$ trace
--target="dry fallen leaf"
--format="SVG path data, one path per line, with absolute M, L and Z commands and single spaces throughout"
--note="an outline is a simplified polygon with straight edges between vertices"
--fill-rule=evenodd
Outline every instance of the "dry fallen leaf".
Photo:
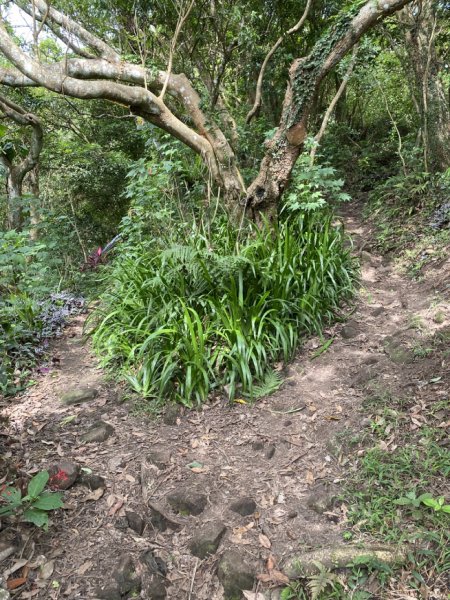
M 257 593 L 250 591 L 243 591 L 244 597 L 247 600 L 265 600 L 265 596 L 262 593 L 258 592 Z
M 272 581 L 275 583 L 279 584 L 288 585 L 290 581 L 288 576 L 287 576 L 283 573 L 277 570 L 272 570 L 270 573 Z
M 315 478 L 314 474 L 311 470 L 307 470 L 305 479 L 308 484 L 313 484 L 315 480 Z
M 7 582 L 7 587 L 9 590 L 13 590 L 25 584 L 27 580 L 25 577 L 19 577 L 21 578 L 9 579 Z
M 123 506 L 124 502 L 124 500 L 123 499 L 119 499 L 110 509 L 108 512 L 108 516 L 114 516 L 117 512 Z
M 259 534 L 259 541 L 260 545 L 267 549 L 270 549 L 271 547 L 271 542 L 267 536 L 263 534 Z
M 21 597 L 22 599 L 26 599 L 35 597 L 36 596 L 40 593 L 40 589 L 36 589 L 29 592 L 22 592 Z
M 29 562 L 28 559 L 19 559 L 15 561 L 14 565 L 7 570 L 3 572 L 3 578 L 6 580 L 14 573 L 16 572 L 23 567 Z
M 55 560 L 50 560 L 43 564 L 40 568 L 39 578 L 42 580 L 46 580 L 50 578 L 53 573 L 55 564 Z
M 103 495 L 105 490 L 105 488 L 101 487 L 87 494 L 83 500 L 84 502 L 91 501 L 96 501 L 100 499 Z
M 89 561 L 87 561 L 81 565 L 77 570 L 76 573 L 79 575 L 83 575 L 93 567 L 93 562 Z
M 257 575 L 257 579 L 263 583 L 273 583 L 287 585 L 290 581 L 288 577 L 284 574 L 277 570 L 272 570 L 268 573 L 265 573 Z
M 255 523 L 252 522 L 245 526 L 239 527 L 233 529 L 233 534 L 231 537 L 231 541 L 236 544 L 247 545 L 251 543 L 251 540 L 243 538 L 244 534 L 248 531 L 254 527 Z

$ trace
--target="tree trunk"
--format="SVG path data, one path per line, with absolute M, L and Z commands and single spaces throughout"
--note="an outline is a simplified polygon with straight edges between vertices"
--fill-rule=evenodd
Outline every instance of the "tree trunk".
M 246 204 L 247 210 L 253 218 L 258 218 L 256 213 L 263 212 L 272 220 L 276 218 L 279 201 L 288 184 L 293 169 L 298 157 L 302 151 L 308 131 L 308 121 L 315 108 L 320 85 L 324 78 L 338 63 L 348 51 L 356 44 L 363 34 L 380 20 L 397 11 L 407 4 L 409 0 L 385 0 L 381 2 L 367 2 L 357 13 L 355 8 L 337 18 L 335 23 L 315 45 L 309 56 L 294 61 L 290 69 L 288 86 L 285 96 L 279 128 L 269 144 L 258 175 L 247 190 Z
M 8 228 L 22 230 L 24 219 L 22 197 L 23 182 L 26 175 L 37 168 L 40 154 L 43 144 L 43 130 L 40 122 L 34 114 L 28 112 L 5 96 L 0 95 L 0 113 L 20 126 L 27 126 L 31 128 L 31 138 L 27 155 L 18 163 L 14 165 L 14 158 L 10 159 L 4 154 L 0 154 L 0 160 L 4 167 L 7 173 L 6 184 L 6 188 L 8 203 L 8 218 L 7 216 Z
M 6 185 L 8 206 L 7 223 L 9 229 L 14 229 L 18 230 L 22 229 L 24 219 L 23 215 L 22 196 L 22 182 L 20 177 L 16 170 L 13 168 L 7 171 Z
M 435 3 L 431 0 L 423 0 L 420 6 L 416 7 L 414 11 L 410 8 L 405 9 L 402 22 L 408 26 L 405 36 L 410 68 L 412 72 L 418 92 L 416 99 L 420 116 L 425 170 L 431 172 L 444 170 L 450 166 L 450 115 L 448 101 L 440 74 L 439 60 L 436 49 L 435 41 L 438 34 Z
M 39 165 L 38 165 L 29 172 L 28 181 L 31 194 L 31 198 L 29 207 L 30 217 L 30 238 L 34 241 L 38 240 L 39 234 L 38 226 L 40 222 L 40 214 L 38 208 L 38 203 L 40 194 L 39 181 Z

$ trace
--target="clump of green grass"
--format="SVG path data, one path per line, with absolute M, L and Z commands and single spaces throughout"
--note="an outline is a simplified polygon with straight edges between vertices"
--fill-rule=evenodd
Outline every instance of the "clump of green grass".
M 275 363 L 290 361 L 303 334 L 320 332 L 324 323 L 332 319 L 341 301 L 352 294 L 357 269 L 344 244 L 343 227 L 333 225 L 333 218 L 329 207 L 320 209 L 286 214 L 275 227 L 266 222 L 259 228 L 249 222 L 238 228 L 224 217 L 218 217 L 206 224 L 179 227 L 176 232 L 162 233 L 157 243 L 137 246 L 120 256 L 109 273 L 110 289 L 103 295 L 101 306 L 94 314 L 91 326 L 93 345 L 105 364 L 120 370 L 132 388 L 141 396 L 158 401 L 172 399 L 191 407 L 204 402 L 211 391 L 226 389 L 231 400 L 239 393 L 251 398 L 261 394 Z
M 378 413 L 372 422 L 372 436 L 364 440 L 365 449 L 347 483 L 343 497 L 349 507 L 348 518 L 355 535 L 368 534 L 384 542 L 395 543 L 407 543 L 409 548 L 408 563 L 403 566 L 403 579 L 412 589 L 426 588 L 428 583 L 436 589 L 445 586 L 444 579 L 450 568 L 449 501 L 447 483 L 450 472 L 450 454 L 446 446 L 446 433 L 442 428 L 426 425 L 416 430 L 409 430 L 409 407 L 405 404 L 406 400 L 393 398 L 389 393 L 379 393 L 365 403 L 366 408 L 376 406 Z M 390 431 L 390 437 L 395 432 L 391 447 L 385 448 L 386 426 Z M 414 399 L 409 400 L 410 407 L 414 404 Z M 437 409 L 433 405 L 431 414 Z M 448 399 L 444 405 L 448 409 Z M 444 408 L 440 402 L 438 409 Z

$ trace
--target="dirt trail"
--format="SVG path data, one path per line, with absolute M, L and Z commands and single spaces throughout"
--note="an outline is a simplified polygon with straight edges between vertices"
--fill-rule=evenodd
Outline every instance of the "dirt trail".
M 78 482 L 65 492 L 65 509 L 55 516 L 48 533 L 24 529 L 20 556 L 42 556 L 55 567 L 49 577 L 30 581 L 12 595 L 16 598 L 59 598 L 80 599 L 133 597 L 118 594 L 116 586 L 126 586 L 127 560 L 138 561 L 150 549 L 154 560 L 141 597 L 156 598 L 182 599 L 211 600 L 224 598 L 222 584 L 230 589 L 227 568 L 235 580 L 263 573 L 268 581 L 267 562 L 270 554 L 278 565 L 271 575 L 273 583 L 282 583 L 281 572 L 288 558 L 305 549 L 341 542 L 346 516 L 332 501 L 351 466 L 337 443 L 338 433 L 348 429 L 361 430 L 365 425 L 360 406 L 369 382 L 400 387 L 410 385 L 414 373 L 411 350 L 426 330 L 428 334 L 449 323 L 449 303 L 426 282 L 414 283 L 397 275 L 392 265 L 368 252 L 370 233 L 358 217 L 358 207 L 347 207 L 344 219 L 362 258 L 362 283 L 356 307 L 346 323 L 333 326 L 325 334 L 335 339 L 327 351 L 312 360 L 321 345 L 318 339 L 309 340 L 289 369 L 281 390 L 252 406 L 219 400 L 197 412 L 168 413 L 162 421 L 131 412 L 131 407 L 99 369 L 96 360 L 82 341 L 82 317 L 74 320 L 54 350 L 55 366 L 21 397 L 7 407 L 9 441 L 8 451 L 24 473 L 39 470 L 64 458 L 104 478 L 104 485 L 92 490 Z M 60 400 L 65 391 L 82 387 L 97 389 L 99 395 L 83 403 L 66 406 Z M 104 441 L 85 444 L 80 437 L 100 420 L 114 427 Z M 205 560 L 193 555 L 192 537 L 198 542 L 193 552 L 200 554 L 199 543 L 221 543 Z M 438 325 L 433 320 L 437 308 L 446 316 Z M 97 589 L 110 586 L 102 595 Z M 260 582 L 259 592 L 267 588 Z

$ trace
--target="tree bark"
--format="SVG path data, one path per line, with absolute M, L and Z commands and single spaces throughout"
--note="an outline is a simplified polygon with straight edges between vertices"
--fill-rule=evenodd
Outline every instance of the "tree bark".
M 337 64 L 348 51 L 356 44 L 363 34 L 380 20 L 399 10 L 413 0 L 386 0 L 382 2 L 368 2 L 355 14 L 344 14 L 316 44 L 309 56 L 295 60 L 290 68 L 288 85 L 285 96 L 280 125 L 274 137 L 269 144 L 258 175 L 247 190 L 246 203 L 247 210 L 255 219 L 258 212 L 266 213 L 271 220 L 276 218 L 278 203 L 287 186 L 296 161 L 304 146 L 308 131 L 308 119 L 314 109 L 320 85 L 324 78 Z
M 6 155 L 0 155 L 0 160 L 7 171 L 6 188 L 8 203 L 8 212 L 7 221 L 9 229 L 22 229 L 24 219 L 22 201 L 22 191 L 24 178 L 31 171 L 37 167 L 41 150 L 43 145 L 43 131 L 42 126 L 38 118 L 34 115 L 28 112 L 5 96 L 0 95 L 0 112 L 20 126 L 29 126 L 32 130 L 30 145 L 29 150 L 25 158 L 17 164 L 13 164 L 13 160 L 9 160 Z
M 406 8 L 400 16 L 400 22 L 406 26 L 405 37 L 411 71 L 413 75 L 416 87 L 419 92 L 416 98 L 420 116 L 425 170 L 431 172 L 444 170 L 450 166 L 450 116 L 449 105 L 444 86 L 440 76 L 440 67 L 435 42 L 438 35 L 435 3 L 431 0 L 423 0 L 419 5 L 412 8 Z

